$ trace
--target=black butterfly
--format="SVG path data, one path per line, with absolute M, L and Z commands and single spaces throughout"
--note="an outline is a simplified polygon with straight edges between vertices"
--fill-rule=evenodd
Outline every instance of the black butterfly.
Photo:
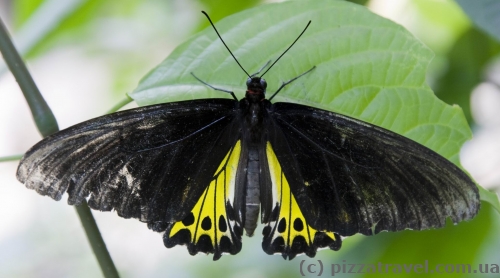
M 230 93 L 234 99 L 203 99 L 161 104 L 128 110 L 96 118 L 71 127 L 46 138 L 31 148 L 20 163 L 16 177 L 29 188 L 58 201 L 66 191 L 69 196 L 68 203 L 77 205 L 90 195 L 88 202 L 91 208 L 103 211 L 116 210 L 120 217 L 139 219 L 157 232 L 164 232 L 164 243 L 169 248 L 179 244 L 187 244 L 190 255 L 198 252 L 213 253 L 216 261 L 224 253 L 237 254 L 241 249 L 243 229 L 251 236 L 256 227 L 259 210 L 264 229 L 263 249 L 267 254 L 280 253 L 289 260 L 302 252 L 313 258 L 318 248 L 327 247 L 337 251 L 341 246 L 341 237 L 359 233 L 370 235 L 384 231 L 419 230 L 444 226 L 448 216 L 455 223 L 473 218 L 479 210 L 479 194 L 475 183 L 459 168 L 433 151 L 411 140 L 385 129 L 336 113 L 293 103 L 270 103 L 271 99 L 287 84 L 306 74 L 313 78 L 311 70 L 281 85 L 269 100 L 265 98 L 267 83 L 262 76 L 248 75 L 246 96 L 238 101 L 232 92 L 213 87 L 197 78 L 212 88 Z

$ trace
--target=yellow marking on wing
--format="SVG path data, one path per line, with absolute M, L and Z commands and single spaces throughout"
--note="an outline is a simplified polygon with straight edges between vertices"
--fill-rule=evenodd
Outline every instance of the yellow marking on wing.
M 241 150 L 241 145 L 239 140 L 234 147 L 225 157 L 214 174 L 214 178 L 204 192 L 194 207 L 191 212 L 195 218 L 193 224 L 186 226 L 182 221 L 176 222 L 170 231 L 169 237 L 172 237 L 182 229 L 189 229 L 191 236 L 191 242 L 197 244 L 202 235 L 208 235 L 214 247 L 220 243 L 222 237 L 226 236 L 231 240 L 231 231 L 233 224 L 229 221 L 226 210 L 226 202 L 229 201 L 230 191 L 234 189 L 235 178 L 238 167 Z M 225 227 L 219 227 L 219 217 L 224 217 Z M 209 219 L 210 225 L 207 225 Z
M 292 246 L 295 238 L 301 235 L 305 240 L 305 241 L 309 246 L 313 244 L 315 236 L 318 231 L 310 226 L 308 224 L 295 198 L 290 190 L 289 184 L 283 172 L 280 164 L 274 152 L 270 143 L 268 142 L 266 146 L 266 152 L 271 175 L 272 184 L 276 187 L 277 199 L 274 201 L 279 203 L 280 207 L 279 216 L 275 223 L 276 230 L 274 231 L 273 240 L 279 236 L 283 237 L 286 246 Z M 337 240 L 333 232 L 324 231 L 326 235 L 334 240 Z M 282 220 L 287 221 L 283 231 L 283 225 L 279 228 Z
M 325 234 L 331 238 L 331 239 L 336 240 L 336 238 L 333 232 L 325 232 Z

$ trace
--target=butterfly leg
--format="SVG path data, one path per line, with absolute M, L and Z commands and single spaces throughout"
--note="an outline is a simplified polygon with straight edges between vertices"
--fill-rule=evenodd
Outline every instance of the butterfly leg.
M 272 60 L 270 60 L 256 72 L 250 75 L 250 77 L 254 77 L 255 76 L 261 72 L 263 70 L 270 64 Z
M 281 85 L 277 90 L 268 100 L 271 101 L 284 87 L 297 79 L 310 72 L 317 67 L 315 66 L 312 67 L 312 68 L 301 74 L 287 81 L 282 83 Z
M 192 74 L 198 81 L 211 88 L 215 90 L 225 92 L 231 94 L 232 98 L 233 97 L 237 102 L 238 100 L 234 94 L 234 92 L 220 88 L 215 87 L 202 80 L 196 76 L 193 72 L 191 72 L 191 76 Z

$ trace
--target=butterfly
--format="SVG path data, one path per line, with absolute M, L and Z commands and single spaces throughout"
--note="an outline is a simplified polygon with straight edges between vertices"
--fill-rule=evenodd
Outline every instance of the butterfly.
M 299 104 L 271 101 L 284 87 L 299 78 L 314 78 L 314 67 L 282 84 L 271 97 L 266 98 L 267 81 L 262 77 L 306 31 L 309 23 L 297 39 L 271 66 L 267 64 L 256 73 L 248 76 L 245 97 L 239 101 L 231 91 L 214 87 L 193 74 L 194 78 L 213 89 L 231 94 L 233 99 L 224 98 L 202 99 L 159 104 L 127 110 L 89 120 L 56 133 L 42 140 L 26 152 L 18 167 L 17 178 L 29 188 L 58 201 L 67 192 L 69 205 L 77 205 L 87 198 L 90 208 L 102 211 L 115 210 L 121 217 L 139 219 L 154 231 L 163 232 L 164 246 L 186 245 L 190 254 L 211 253 L 216 261 L 224 254 L 236 254 L 242 249 L 242 234 L 253 235 L 259 218 L 264 225 L 262 248 L 268 254 L 281 253 L 285 259 L 292 259 L 300 253 L 314 258 L 318 248 L 340 249 L 343 237 L 358 233 L 372 235 L 383 231 L 420 230 L 444 226 L 448 216 L 455 223 L 473 218 L 478 212 L 480 205 L 478 189 L 469 176 L 456 166 L 433 151 L 407 138 L 385 129 L 341 114 Z M 208 15 L 204 13 L 218 34 Z

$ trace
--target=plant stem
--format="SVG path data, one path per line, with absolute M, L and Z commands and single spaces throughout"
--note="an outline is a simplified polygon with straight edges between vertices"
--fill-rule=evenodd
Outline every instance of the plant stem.
M 0 49 L 5 61 L 20 87 L 27 101 L 38 129 L 44 138 L 45 137 L 59 130 L 58 127 L 57 122 L 52 112 L 37 87 L 20 56 L 14 46 L 3 23 L 0 18 Z
M 115 112 L 117 111 L 124 106 L 131 102 L 132 102 L 132 98 L 130 98 L 127 94 L 125 98 L 121 100 L 110 109 L 106 112 L 106 114 L 110 114 Z
M 104 277 L 109 278 L 119 277 L 119 275 L 105 244 L 92 213 L 85 199 L 84 199 L 81 205 L 75 206 L 77 212 L 88 239 L 90 243 L 95 256 L 99 264 Z
M 53 133 L 58 131 L 58 127 L 57 122 L 52 112 L 40 93 L 19 54 L 15 48 L 1 19 L 0 20 L 0 50 L 7 64 L 17 81 L 28 103 L 36 124 L 41 134 L 45 137 Z M 102 238 L 92 214 L 85 200 L 80 206 L 75 207 L 90 244 L 102 271 L 105 277 L 119 277 L 118 273 Z
M 23 156 L 25 154 L 19 154 L 17 155 L 13 155 L 4 157 L 0 157 L 0 162 L 4 162 L 20 160 Z

